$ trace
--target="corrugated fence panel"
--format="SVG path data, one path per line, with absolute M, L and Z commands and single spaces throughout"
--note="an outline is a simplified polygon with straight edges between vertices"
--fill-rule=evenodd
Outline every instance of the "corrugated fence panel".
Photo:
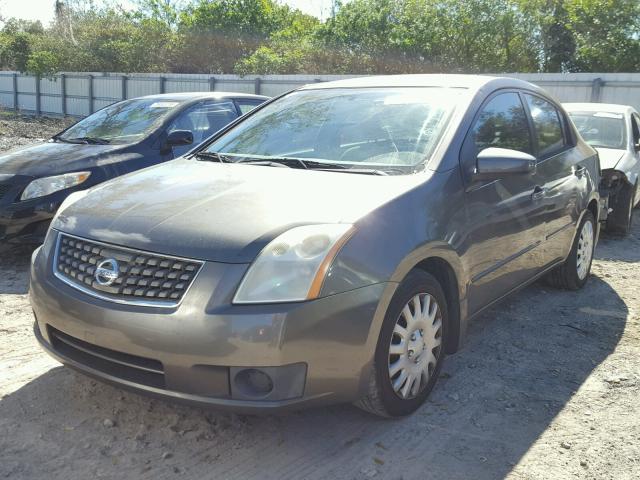
M 127 84 L 127 97 L 132 98 L 160 93 L 160 85 L 159 76 L 154 78 L 137 78 L 133 77 L 128 79 Z
M 167 78 L 165 85 L 165 93 L 188 92 L 209 91 L 209 82 L 205 80 L 177 79 L 175 78 Z
M 96 111 L 105 107 L 120 100 L 121 99 L 105 100 L 100 100 L 96 99 L 95 101 L 94 99 L 94 111 Z
M 36 109 L 36 98 L 34 94 L 26 94 L 18 93 L 18 106 L 20 110 L 24 110 L 35 111 Z
M 68 75 L 66 82 L 66 94 L 69 96 L 76 96 L 85 97 L 88 95 L 89 79 L 84 76 L 78 76 Z
M 68 115 L 77 116 L 85 116 L 89 114 L 89 103 L 88 99 L 74 98 L 67 98 L 67 111 Z
M 110 99 L 111 102 L 122 99 L 122 81 L 121 77 L 94 77 L 93 82 L 94 97 L 98 99 Z
M 1 106 L 8 109 L 13 108 L 13 94 L 11 93 L 0 93 L 0 106 Z
M 62 110 L 62 98 L 59 96 L 49 96 L 41 95 L 40 104 L 40 108 L 42 113 L 44 114 L 48 113 L 57 115 L 61 114 Z
M 217 91 L 252 93 L 274 96 L 307 84 L 355 77 L 355 75 L 261 75 L 256 83 L 256 76 L 241 77 L 237 75 L 176 74 L 136 73 L 124 74 L 119 72 L 109 73 L 94 72 L 80 73 L 70 72 L 66 74 L 66 114 L 80 116 L 89 115 L 92 103 L 94 111 L 123 98 L 123 93 L 128 98 L 160 93 L 162 84 L 160 77 L 164 77 L 164 89 L 166 93 L 208 91 L 212 88 Z M 589 102 L 593 100 L 608 103 L 630 104 L 640 110 L 640 73 L 623 74 L 583 73 L 555 74 L 514 74 L 500 74 L 519 78 L 540 85 L 562 102 Z M 62 81 L 58 78 L 40 80 L 40 108 L 43 113 L 62 114 Z M 35 96 L 36 82 L 33 76 L 17 74 L 18 109 L 34 112 L 37 107 Z M 14 108 L 13 72 L 1 72 L 0 77 L 0 105 L 6 108 Z M 128 77 L 123 87 L 123 76 Z M 91 85 L 89 75 L 94 76 Z M 88 98 L 93 94 L 93 102 Z

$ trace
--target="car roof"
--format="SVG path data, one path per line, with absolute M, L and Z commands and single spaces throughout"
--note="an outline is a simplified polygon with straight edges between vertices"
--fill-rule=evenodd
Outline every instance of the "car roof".
M 268 100 L 270 97 L 259 95 L 232 92 L 212 91 L 205 91 L 203 92 L 181 92 L 149 95 L 137 98 L 153 99 L 169 101 L 185 101 L 209 98 L 215 99 L 236 98 L 242 98 L 264 100 Z
M 635 111 L 634 107 L 627 105 L 599 103 L 563 103 L 563 107 L 569 112 L 575 112 L 579 111 L 588 112 L 605 112 L 623 114 Z
M 392 75 L 359 77 L 341 80 L 304 85 L 303 89 L 352 88 L 385 87 L 442 87 L 463 88 L 476 91 L 489 85 L 499 88 L 526 88 L 540 90 L 529 82 L 513 78 L 482 75 L 446 74 L 408 74 L 404 75 Z

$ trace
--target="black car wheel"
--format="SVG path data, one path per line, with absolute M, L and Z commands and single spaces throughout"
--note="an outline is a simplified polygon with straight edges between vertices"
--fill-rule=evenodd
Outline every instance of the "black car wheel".
M 375 354 L 375 363 L 367 396 L 355 404 L 361 408 L 379 416 L 394 417 L 411 414 L 424 403 L 437 380 L 445 354 L 444 345 L 448 316 L 446 300 L 443 290 L 437 280 L 431 275 L 423 271 L 415 270 L 409 273 L 396 292 L 390 304 L 384 319 Z
M 637 186 L 625 185 L 620 191 L 611 206 L 612 211 L 607 219 L 606 228 L 607 232 L 622 236 L 628 235 L 631 229 L 633 216 L 634 200 Z
M 595 246 L 595 242 L 596 228 L 594 216 L 590 211 L 585 211 L 572 246 L 569 256 L 563 264 L 552 271 L 548 276 L 548 280 L 550 284 L 558 288 L 569 290 L 577 290 L 583 287 L 587 282 L 590 272 Z

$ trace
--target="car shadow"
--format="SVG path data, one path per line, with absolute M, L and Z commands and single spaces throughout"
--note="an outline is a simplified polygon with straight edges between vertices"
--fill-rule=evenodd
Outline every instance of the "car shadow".
M 595 253 L 595 258 L 608 261 L 630 262 L 631 263 L 640 262 L 640 224 L 636 223 L 640 221 L 640 214 L 636 211 L 634 220 L 638 221 L 633 225 L 631 233 L 626 237 L 617 236 L 606 232 L 602 232 L 600 238 L 598 247 Z M 619 247 L 622 244 L 624 248 Z
M 595 275 L 581 292 L 562 292 L 534 284 L 472 322 L 465 348 L 447 359 L 439 382 L 427 403 L 415 415 L 394 421 L 375 418 L 348 405 L 322 408 L 278 416 L 249 416 L 226 414 L 178 405 L 133 394 L 100 383 L 62 367 L 52 368 L 0 400 L 0 424 L 6 433 L 0 436 L 0 474 L 14 478 L 81 478 L 76 476 L 112 478 L 163 478 L 180 472 L 183 478 L 265 479 L 380 478 L 404 479 L 445 478 L 496 479 L 506 477 L 603 360 L 615 349 L 624 329 L 629 309 L 608 282 Z

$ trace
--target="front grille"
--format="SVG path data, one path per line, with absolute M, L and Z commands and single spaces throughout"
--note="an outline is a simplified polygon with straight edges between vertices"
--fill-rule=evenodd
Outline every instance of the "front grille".
M 129 381 L 158 388 L 165 388 L 165 382 L 164 369 L 162 363 L 156 360 L 115 351 L 89 343 L 66 334 L 48 325 L 48 331 L 53 349 L 69 359 L 106 374 Z
M 119 247 L 79 238 L 63 234 L 59 234 L 54 263 L 55 274 L 70 285 L 96 296 L 122 303 L 142 303 L 163 306 L 174 306 L 180 301 L 202 266 L 201 262 L 171 257 Z M 96 270 L 101 267 L 103 273 L 105 265 L 111 272 L 112 278 L 96 274 Z

